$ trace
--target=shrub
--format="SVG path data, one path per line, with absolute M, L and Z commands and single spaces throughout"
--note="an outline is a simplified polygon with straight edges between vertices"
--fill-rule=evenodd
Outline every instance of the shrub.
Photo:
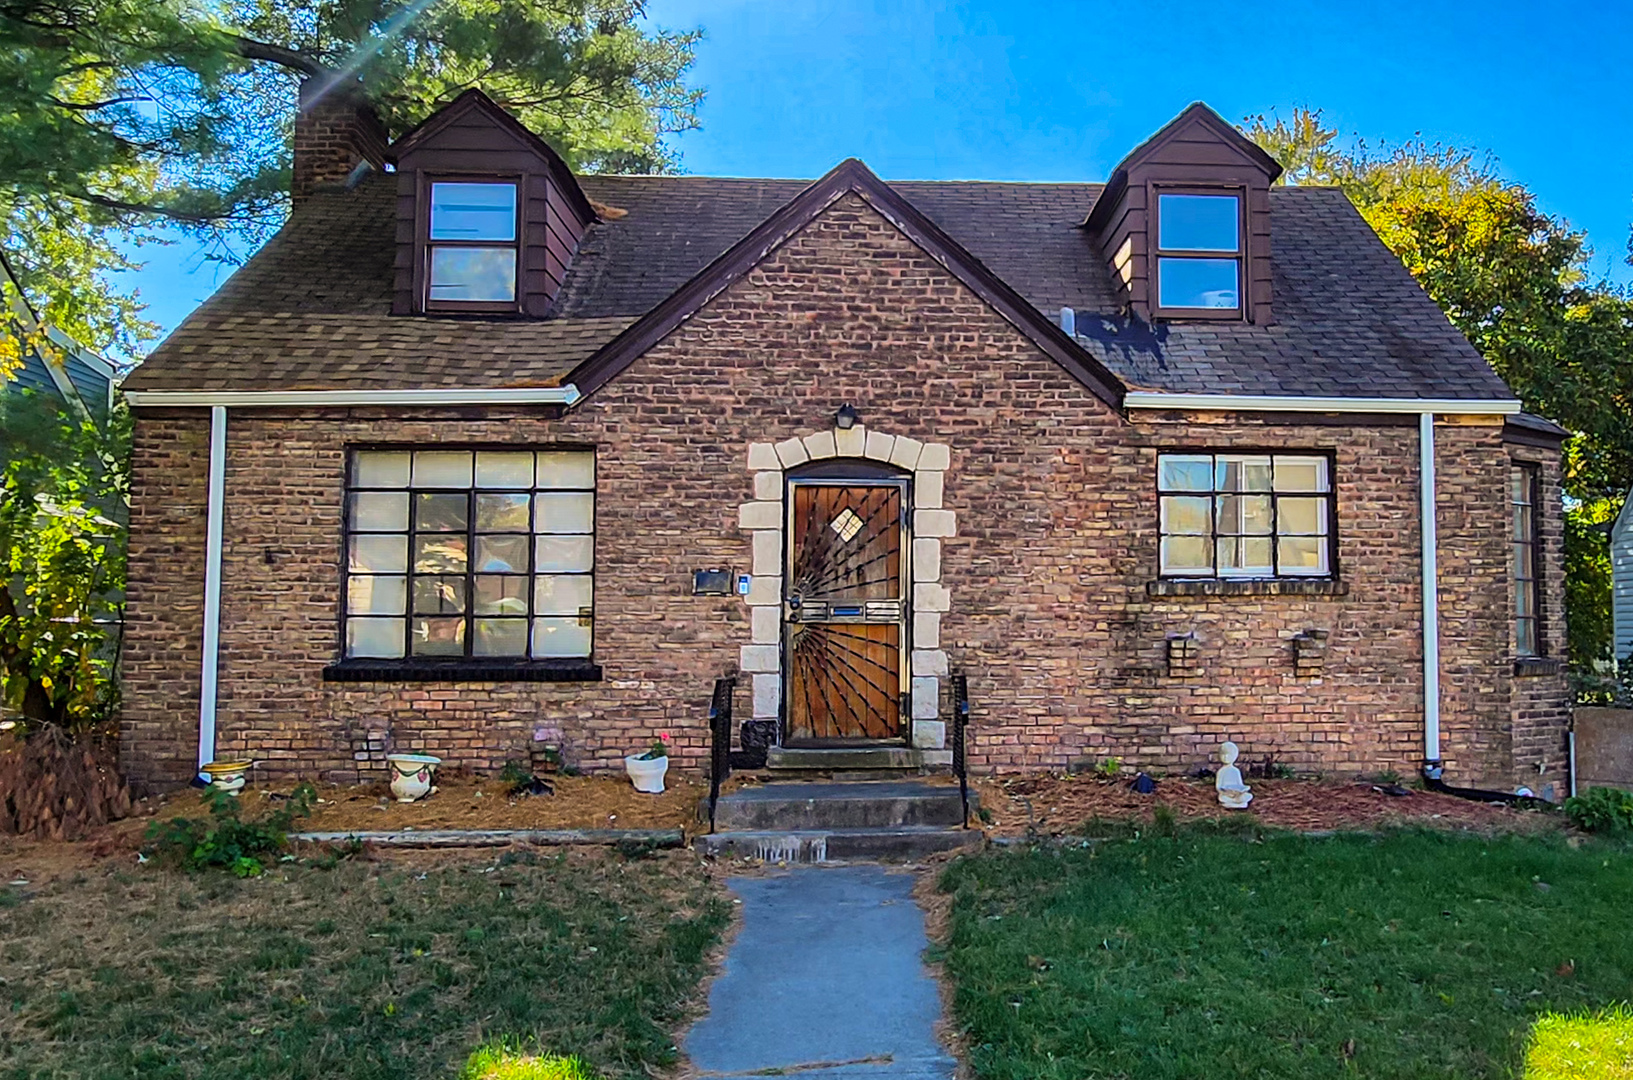
M 167 822 L 150 824 L 147 837 L 149 852 L 170 863 L 191 870 L 214 868 L 228 869 L 238 877 L 255 877 L 264 870 L 264 862 L 282 853 L 287 845 L 287 835 L 295 821 L 309 815 L 317 793 L 310 784 L 302 784 L 279 806 L 259 819 L 244 820 L 240 800 L 222 791 L 208 788 L 201 800 L 210 809 L 208 818 L 176 817 Z
M 1611 788 L 1595 787 L 1578 796 L 1569 797 L 1564 804 L 1566 814 L 1572 824 L 1585 831 L 1603 833 L 1622 833 L 1633 830 L 1633 793 Z
M 534 1056 L 508 1050 L 502 1047 L 484 1047 L 473 1053 L 460 1074 L 460 1080 L 598 1080 L 597 1076 L 578 1057 Z

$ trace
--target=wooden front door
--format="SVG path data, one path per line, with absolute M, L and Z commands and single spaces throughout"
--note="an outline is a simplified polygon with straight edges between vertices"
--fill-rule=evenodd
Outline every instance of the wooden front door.
M 788 563 L 785 575 L 784 661 L 786 674 L 785 745 L 844 744 L 904 738 L 906 571 L 905 480 L 790 481 Z

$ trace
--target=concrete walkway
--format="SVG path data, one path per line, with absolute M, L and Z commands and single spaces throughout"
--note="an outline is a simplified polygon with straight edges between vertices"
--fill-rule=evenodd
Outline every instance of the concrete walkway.
M 956 1063 L 935 1038 L 934 1026 L 941 1012 L 937 986 L 924 967 L 921 954 L 928 945 L 922 913 L 912 898 L 913 877 L 876 866 L 805 867 L 774 876 L 730 879 L 728 883 L 743 904 L 742 926 L 709 995 L 709 1011 L 684 1038 L 684 1049 L 700 1077 L 790 1076 L 806 1080 L 952 1080 Z

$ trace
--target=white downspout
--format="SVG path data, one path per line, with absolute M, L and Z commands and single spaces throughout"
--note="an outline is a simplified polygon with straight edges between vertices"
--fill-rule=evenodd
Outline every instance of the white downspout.
M 1420 416 L 1420 527 L 1422 547 L 1421 560 L 1422 574 L 1425 773 L 1437 780 L 1440 774 L 1440 666 L 1438 588 L 1434 413 L 1424 411 Z
M 210 446 L 208 481 L 207 522 L 199 724 L 198 763 L 202 774 L 202 767 L 214 760 L 215 746 L 224 506 L 224 489 L 227 442 L 227 408 L 219 405 L 211 407 Z

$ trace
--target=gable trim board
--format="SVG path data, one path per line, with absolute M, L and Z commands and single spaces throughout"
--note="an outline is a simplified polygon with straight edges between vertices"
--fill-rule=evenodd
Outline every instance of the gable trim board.
M 1119 408 L 1124 392 L 1123 384 L 1061 329 L 857 159 L 847 159 L 796 196 L 635 323 L 566 376 L 587 397 L 604 385 L 845 195 L 855 193 L 1105 403 Z
M 1315 397 L 1194 394 L 1150 392 L 1129 392 L 1124 397 L 1124 407 L 1131 409 L 1184 409 L 1238 411 L 1243 410 L 1293 412 L 1362 412 L 1400 414 L 1511 415 L 1519 413 L 1522 405 L 1516 400 L 1469 400 L 1447 399 Z
M 538 404 L 572 405 L 583 397 L 574 385 L 563 386 L 498 388 L 434 388 L 387 390 L 190 391 L 167 390 L 125 392 L 132 407 L 215 407 L 254 408 L 275 407 L 497 405 Z

